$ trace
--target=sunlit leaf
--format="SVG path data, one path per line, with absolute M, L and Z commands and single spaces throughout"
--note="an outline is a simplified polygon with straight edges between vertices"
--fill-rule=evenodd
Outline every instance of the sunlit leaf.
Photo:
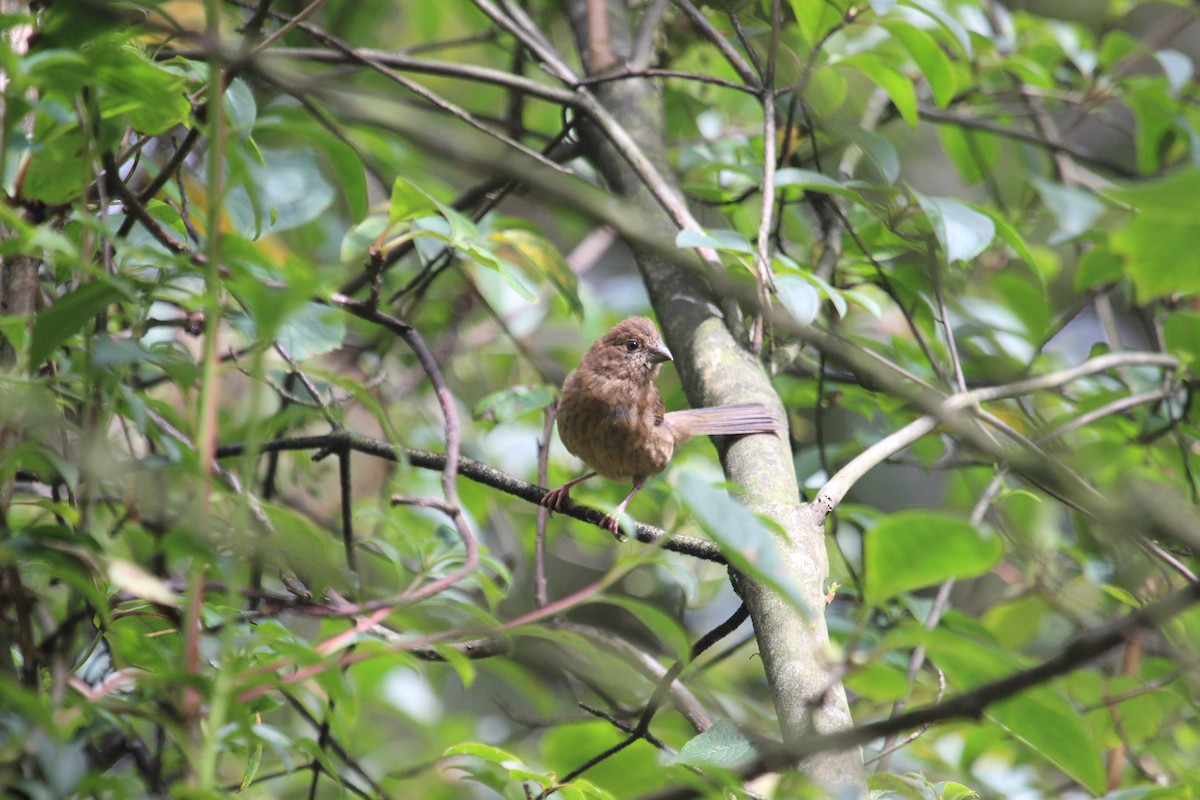
M 1164 73 L 1167 77 L 1172 96 L 1177 96 L 1191 81 L 1195 71 L 1195 66 L 1190 58 L 1186 54 L 1174 49 L 1157 50 L 1154 55 Z
M 776 171 L 775 176 L 775 183 L 777 187 L 798 187 L 840 196 L 858 202 L 864 202 L 859 192 L 819 172 L 791 167 L 787 167 Z
M 793 274 L 777 275 L 775 281 L 780 300 L 798 323 L 807 325 L 812 323 L 817 317 L 820 307 L 820 301 L 818 293 L 815 287 L 801 276 Z
M 998 562 L 1004 551 L 1003 543 L 996 537 L 983 534 L 965 522 L 939 513 L 912 510 L 892 513 L 867 533 L 864 548 L 865 577 L 863 588 L 864 600 L 870 604 L 877 605 L 903 592 L 934 585 L 951 578 L 966 578 L 983 574 Z
M 752 742 L 729 719 L 720 719 L 707 730 L 687 741 L 677 754 L 670 759 L 670 763 L 685 764 L 699 767 L 712 766 L 734 769 L 745 766 L 754 761 L 758 754 Z
M 510 422 L 532 411 L 543 409 L 553 401 L 555 396 L 555 387 L 546 384 L 521 385 L 504 389 L 488 394 L 477 403 L 472 412 L 473 418 L 498 423 Z
M 488 238 L 499 245 L 499 253 L 529 268 L 532 273 L 548 280 L 579 317 L 583 315 L 583 307 L 579 297 L 576 277 L 557 248 L 544 237 L 529 231 L 517 228 L 494 231 Z
M 747 238 L 735 231 L 722 229 L 716 229 L 704 231 L 692 229 L 680 230 L 676 237 L 676 246 L 682 248 L 699 248 L 708 247 L 724 252 L 739 254 L 750 254 L 754 253 L 754 248 Z
M 437 205 L 431 196 L 403 176 L 397 176 L 393 183 L 389 207 L 389 225 L 427 215 L 437 210 Z
M 1050 181 L 1036 176 L 1031 176 L 1031 180 L 1047 208 L 1054 216 L 1058 223 L 1058 229 L 1049 241 L 1053 244 L 1073 239 L 1088 232 L 1101 214 L 1105 211 L 1105 205 L 1087 190 L 1074 186 L 1068 186 Z
M 991 242 L 995 234 L 995 225 L 990 216 L 980 213 L 964 203 L 953 199 L 928 197 L 913 190 L 914 194 L 928 218 L 948 263 L 972 260 L 984 251 Z
M 950 60 L 943 49 L 931 35 L 917 26 L 898 21 L 891 21 L 884 23 L 889 33 L 903 45 L 913 59 L 929 87 L 935 103 L 940 108 L 944 108 L 954 96 L 957 90 L 956 80 Z
M 861 148 L 868 161 L 876 168 L 887 184 L 894 183 L 900 174 L 900 160 L 894 145 L 886 138 L 875 132 L 855 126 L 834 124 L 833 128 Z
M 162 605 L 173 606 L 178 603 L 178 596 L 164 580 L 148 572 L 140 566 L 124 559 L 111 557 L 107 560 L 107 573 L 109 581 L 120 590 L 133 596 Z

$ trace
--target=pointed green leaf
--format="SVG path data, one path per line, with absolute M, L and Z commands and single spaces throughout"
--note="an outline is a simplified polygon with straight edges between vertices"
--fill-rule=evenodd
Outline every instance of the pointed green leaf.
M 836 65 L 843 68 L 850 67 L 857 69 L 886 93 L 903 120 L 912 128 L 916 127 L 919 120 L 916 94 L 912 81 L 882 58 L 871 53 L 860 53 L 838 61 Z
M 890 514 L 867 532 L 864 545 L 864 600 L 871 605 L 877 605 L 901 593 L 938 584 L 948 579 L 972 577 L 985 573 L 999 561 L 1004 551 L 1003 543 L 996 537 L 984 534 L 964 521 L 940 513 L 912 510 Z
M 81 285 L 56 300 L 53 305 L 38 314 L 34 323 L 30 344 L 30 368 L 36 370 L 51 356 L 56 348 L 91 322 L 96 315 L 111 303 L 122 297 L 123 293 L 116 285 L 102 280 Z
M 903 21 L 888 21 L 883 24 L 894 38 L 900 42 L 908 52 L 927 83 L 936 105 L 944 109 L 957 92 L 956 81 L 952 65 L 944 50 L 932 36 L 922 29 Z
M 798 187 L 815 190 L 823 193 L 837 195 L 861 203 L 865 202 L 859 192 L 819 172 L 799 168 L 787 167 L 777 171 L 775 175 L 775 183 L 777 188 L 790 187 Z
M 776 286 L 780 300 L 797 322 L 806 325 L 811 324 L 817 317 L 820 307 L 820 301 L 815 287 L 799 275 L 795 274 L 776 275 Z
M 562 255 L 552 242 L 537 233 L 517 228 L 493 231 L 488 238 L 502 247 L 499 254 L 528 268 L 530 272 L 549 281 L 568 303 L 576 316 L 582 317 L 583 307 L 579 297 L 577 280 Z
M 1105 205 L 1090 192 L 1077 186 L 1068 186 L 1036 176 L 1031 176 L 1031 180 L 1042 201 L 1058 222 L 1058 229 L 1048 240 L 1050 244 L 1058 244 L 1078 237 L 1088 232 L 1099 217 L 1105 210 Z
M 667 761 L 672 764 L 685 764 L 698 767 L 719 767 L 727 769 L 736 769 L 751 763 L 757 758 L 757 752 L 752 742 L 729 719 L 720 719 L 708 729 L 686 742 L 679 752 Z
M 737 254 L 753 254 L 754 249 L 748 240 L 736 231 L 724 229 L 716 229 L 705 231 L 693 229 L 686 229 L 679 232 L 676 237 L 676 246 L 680 248 L 696 248 L 709 247 L 719 251 Z
M 913 190 L 914 195 L 929 219 L 947 262 L 968 261 L 982 253 L 991 242 L 995 234 L 995 225 L 990 217 L 975 210 L 960 201 L 944 198 L 927 197 Z
M 394 225 L 399 222 L 429 215 L 437 209 L 437 205 L 430 195 L 402 176 L 397 176 L 394 181 L 389 206 L 389 225 Z
M 723 491 L 715 491 L 709 483 L 692 470 L 684 468 L 678 470 L 676 484 L 681 499 L 696 515 L 705 532 L 721 545 L 723 553 L 735 567 L 749 575 L 765 582 L 791 602 L 797 610 L 806 615 L 810 614 L 795 578 L 786 572 L 778 538 L 782 536 Z

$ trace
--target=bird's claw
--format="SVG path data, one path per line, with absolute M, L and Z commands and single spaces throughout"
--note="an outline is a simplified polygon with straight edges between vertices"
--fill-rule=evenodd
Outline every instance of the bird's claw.
M 605 515 L 600 522 L 600 526 L 610 531 L 617 541 L 623 543 L 628 541 L 628 537 L 622 530 L 620 526 L 620 522 L 618 518 L 612 515 Z
M 564 501 L 569 499 L 569 491 L 564 487 L 559 487 L 554 489 L 547 491 L 540 501 L 540 505 L 547 508 L 552 513 L 561 511 Z

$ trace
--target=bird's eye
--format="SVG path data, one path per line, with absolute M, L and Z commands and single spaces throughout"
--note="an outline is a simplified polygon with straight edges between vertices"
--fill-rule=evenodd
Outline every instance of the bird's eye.
M 626 342 L 625 346 L 627 351 L 632 353 L 638 350 L 640 346 L 640 344 L 637 340 L 631 339 Z

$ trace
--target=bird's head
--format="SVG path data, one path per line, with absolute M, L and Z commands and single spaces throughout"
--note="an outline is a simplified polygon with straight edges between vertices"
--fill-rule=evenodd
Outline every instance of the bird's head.
M 587 355 L 588 359 L 593 361 L 595 366 L 605 369 L 615 376 L 638 380 L 652 380 L 658 374 L 660 364 L 674 359 L 662 340 L 653 322 L 645 317 L 631 317 L 617 324 L 593 344 Z

